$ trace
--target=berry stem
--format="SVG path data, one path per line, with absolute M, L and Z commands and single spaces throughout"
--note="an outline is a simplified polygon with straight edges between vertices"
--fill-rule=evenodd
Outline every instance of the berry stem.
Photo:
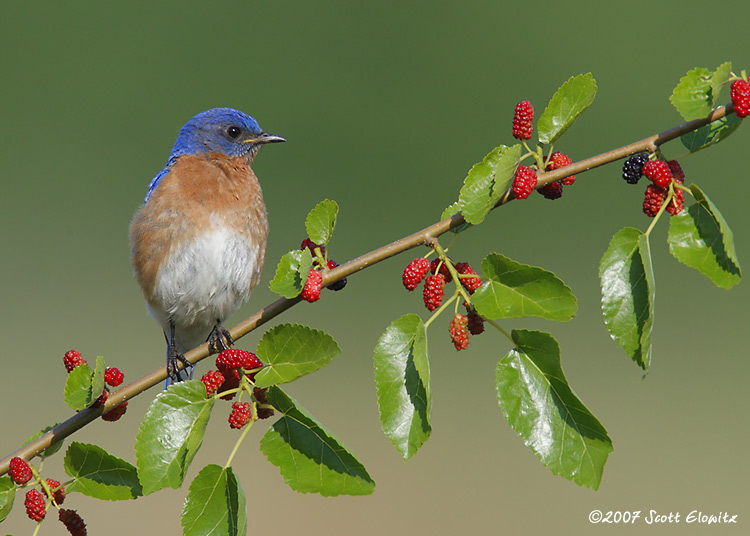
M 674 195 L 674 182 L 673 180 L 669 187 L 668 193 L 657 213 L 644 234 L 648 238 L 651 232 L 664 212 L 671 201 Z
M 543 152 L 541 152 L 541 146 L 540 149 L 539 157 L 537 160 L 538 169 L 540 172 L 545 170 L 549 163 L 552 154 L 554 150 L 554 144 L 551 144 L 547 153 L 546 159 L 544 156 Z
M 252 426 L 255 421 L 251 419 L 244 428 L 240 436 L 236 442 L 228 458 L 224 468 L 230 467 L 232 461 L 244 439 L 248 433 Z
M 534 150 L 533 152 L 528 145 L 526 140 L 521 140 L 523 145 L 527 152 L 528 153 L 524 155 L 523 154 L 522 159 L 524 159 L 529 156 L 533 156 L 535 159 L 537 154 Z
M 463 287 L 463 286 L 460 282 L 460 277 L 474 277 L 476 276 L 468 275 L 464 276 L 458 273 L 451 261 L 446 256 L 447 249 L 443 250 L 439 243 L 436 239 L 433 247 L 443 261 L 450 273 L 457 290 L 456 294 L 460 294 L 468 304 L 470 301 L 470 297 Z M 458 305 L 456 305 L 456 310 L 457 312 Z
M 43 489 L 44 489 L 45 495 L 46 498 L 51 499 L 51 501 L 56 507 L 57 505 L 54 500 L 52 489 L 46 481 L 45 479 L 40 479 L 39 482 Z
M 442 312 L 444 310 L 453 302 L 457 299 L 459 293 L 455 293 L 452 297 L 443 303 L 424 324 L 425 329 L 427 329 L 434 319 L 438 317 Z

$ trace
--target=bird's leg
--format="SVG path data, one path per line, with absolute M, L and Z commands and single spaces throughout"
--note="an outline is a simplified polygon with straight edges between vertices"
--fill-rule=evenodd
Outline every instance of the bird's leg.
M 170 322 L 170 337 L 168 343 L 167 368 L 168 378 L 168 383 L 177 383 L 192 377 L 193 369 L 193 364 L 188 361 L 182 354 L 177 351 L 175 343 L 175 327 L 173 322 Z M 184 365 L 181 371 L 178 366 L 178 361 Z M 185 373 L 183 378 L 181 373 Z
M 234 344 L 234 340 L 228 330 L 223 327 L 220 319 L 217 319 L 217 321 L 207 340 L 208 342 L 208 348 L 210 353 L 217 353 L 221 351 L 229 349 Z

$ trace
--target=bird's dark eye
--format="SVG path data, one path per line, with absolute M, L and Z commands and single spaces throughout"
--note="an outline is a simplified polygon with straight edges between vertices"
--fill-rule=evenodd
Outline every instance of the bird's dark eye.
M 227 135 L 231 138 L 234 139 L 238 138 L 241 133 L 241 128 L 236 126 L 230 126 L 226 131 Z

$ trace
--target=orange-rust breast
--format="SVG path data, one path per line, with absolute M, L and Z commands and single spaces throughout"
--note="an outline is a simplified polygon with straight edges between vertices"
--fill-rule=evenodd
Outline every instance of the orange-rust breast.
M 267 214 L 260 185 L 249 164 L 242 158 L 230 158 L 223 154 L 211 153 L 207 155 L 182 155 L 173 165 L 168 174 L 163 177 L 145 205 L 136 213 L 130 227 L 131 260 L 138 281 L 148 301 L 152 303 L 154 286 L 160 268 L 178 248 L 198 235 L 222 227 L 231 229 L 246 240 L 259 246 L 258 274 L 251 286 L 257 284 L 263 264 L 268 230 Z

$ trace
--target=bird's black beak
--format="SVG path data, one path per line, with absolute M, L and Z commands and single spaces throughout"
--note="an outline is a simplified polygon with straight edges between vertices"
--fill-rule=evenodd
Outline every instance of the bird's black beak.
M 245 140 L 245 143 L 264 144 L 269 143 L 286 142 L 287 140 L 280 136 L 273 134 L 265 132 L 261 132 L 257 137 L 250 139 Z

